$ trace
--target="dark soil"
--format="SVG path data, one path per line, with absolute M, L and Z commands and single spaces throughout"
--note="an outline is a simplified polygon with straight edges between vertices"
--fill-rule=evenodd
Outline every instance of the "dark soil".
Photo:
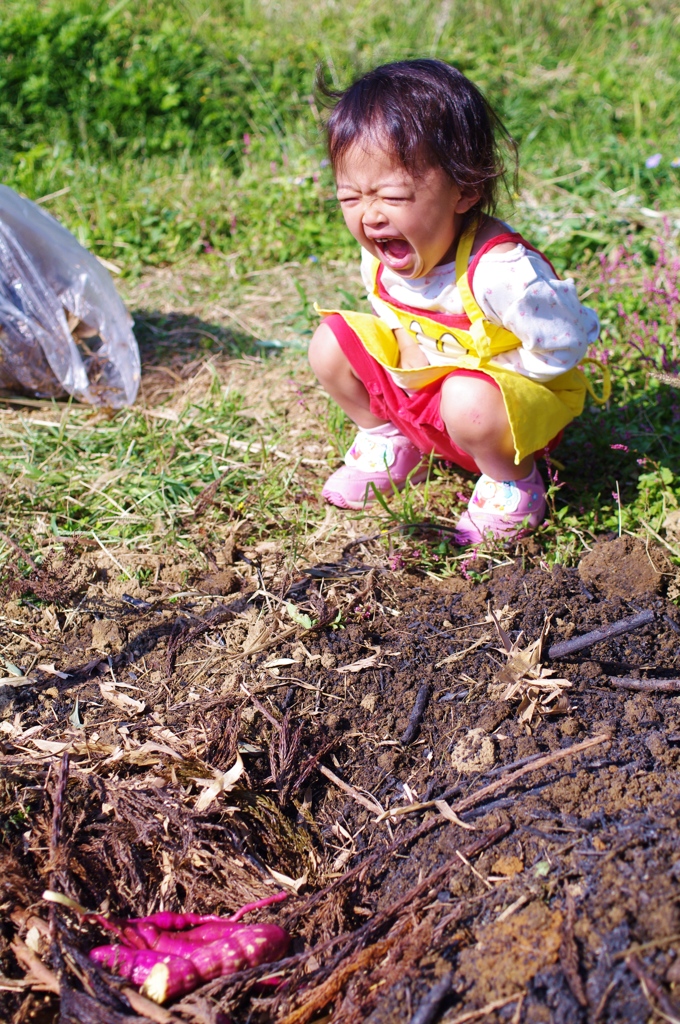
M 289 899 L 258 918 L 280 921 L 295 937 L 281 989 L 260 985 L 266 966 L 206 985 L 154 1018 L 201 1024 L 236 1022 L 484 1021 L 567 1024 L 645 1022 L 658 1010 L 680 1020 L 679 794 L 680 694 L 618 689 L 611 677 L 676 680 L 680 674 L 680 615 L 665 593 L 676 572 L 661 554 L 630 537 L 601 542 L 573 569 L 532 565 L 529 557 L 446 580 L 388 566 L 381 543 L 356 544 L 341 560 L 284 578 L 279 557 L 227 546 L 206 575 L 159 561 L 147 584 L 120 583 L 88 552 L 68 556 L 59 593 L 59 566 L 51 563 L 32 589 L 6 577 L 9 599 L 1 624 L 4 664 L 21 665 L 31 682 L 0 686 L 2 838 L 0 1019 L 14 1021 L 142 1021 L 115 980 L 81 955 L 105 940 L 100 930 L 40 901 L 45 887 L 65 892 L 89 908 L 136 916 L 162 908 L 224 914 L 286 886 Z M 548 616 L 547 647 L 648 609 L 655 621 L 551 664 L 562 697 L 527 711 L 498 678 L 507 659 L 490 610 L 519 650 L 538 638 Z M 61 997 L 47 991 L 10 943 L 26 939 L 61 985 Z M 198 795 L 233 765 L 239 751 L 246 769 L 234 786 L 197 812 Z M 441 798 L 448 803 L 403 813 L 381 814 Z M 467 799 L 496 781 L 500 785 L 477 800 Z M 503 778 L 524 765 L 525 773 L 503 785 Z

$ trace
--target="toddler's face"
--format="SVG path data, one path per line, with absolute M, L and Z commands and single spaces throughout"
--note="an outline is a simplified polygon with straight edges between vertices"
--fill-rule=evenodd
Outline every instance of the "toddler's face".
M 463 197 L 459 189 L 440 168 L 429 168 L 415 178 L 386 150 L 370 140 L 350 147 L 337 171 L 337 194 L 346 224 L 355 239 L 386 266 L 404 278 L 424 277 L 436 266 L 453 260 L 460 231 L 461 216 L 476 203 L 476 195 Z

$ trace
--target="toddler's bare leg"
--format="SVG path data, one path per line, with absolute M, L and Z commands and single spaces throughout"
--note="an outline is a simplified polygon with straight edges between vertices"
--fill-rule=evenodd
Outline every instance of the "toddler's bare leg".
M 386 421 L 373 415 L 370 410 L 370 398 L 365 386 L 355 375 L 332 330 L 325 324 L 321 324 L 314 334 L 309 347 L 309 358 L 310 364 L 320 384 L 334 400 L 358 426 L 367 429 L 383 425 Z
M 455 444 L 472 456 L 482 472 L 497 481 L 523 479 L 531 473 L 534 460 L 532 455 L 528 456 L 517 466 L 514 462 L 514 448 L 510 427 L 501 393 L 491 382 L 483 378 L 452 375 L 442 385 L 440 412 L 448 433 Z

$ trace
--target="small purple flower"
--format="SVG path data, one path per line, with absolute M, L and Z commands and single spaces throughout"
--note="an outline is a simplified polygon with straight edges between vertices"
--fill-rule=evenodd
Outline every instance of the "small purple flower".
M 649 156 L 645 161 L 645 167 L 649 169 L 653 169 L 659 166 L 661 162 L 662 158 L 662 153 L 656 153 Z
M 618 494 L 614 491 L 611 492 L 612 497 L 617 504 L 621 503 L 620 502 L 620 499 Z
M 388 562 L 389 566 L 392 571 L 398 571 L 404 568 L 405 563 L 403 557 L 399 554 L 395 554 L 389 557 Z
M 460 571 L 462 576 L 468 581 L 472 581 L 472 578 L 468 571 L 468 566 L 474 561 L 474 557 L 471 557 L 464 560 L 460 563 Z
M 310 255 L 308 258 L 310 263 L 318 263 L 318 256 L 314 255 Z
M 330 162 L 327 158 L 325 158 L 320 161 L 320 166 L 321 168 L 325 168 L 329 166 Z
M 627 452 L 629 451 L 629 447 L 623 444 L 612 444 L 611 446 L 610 444 L 610 449 L 615 450 L 619 450 Z
M 244 151 L 247 155 L 250 150 L 251 141 L 251 137 L 249 133 L 244 133 L 243 137 Z
M 671 167 L 676 168 L 680 167 L 680 157 L 675 157 L 671 162 Z

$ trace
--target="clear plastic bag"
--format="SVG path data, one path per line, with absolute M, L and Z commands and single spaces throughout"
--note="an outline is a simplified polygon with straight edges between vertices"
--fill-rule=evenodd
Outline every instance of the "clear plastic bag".
M 41 397 L 63 397 L 67 394 L 92 404 L 117 408 L 135 401 L 140 379 L 140 358 L 130 316 L 117 293 L 109 272 L 60 224 L 42 208 L 0 184 L 0 388 Z

